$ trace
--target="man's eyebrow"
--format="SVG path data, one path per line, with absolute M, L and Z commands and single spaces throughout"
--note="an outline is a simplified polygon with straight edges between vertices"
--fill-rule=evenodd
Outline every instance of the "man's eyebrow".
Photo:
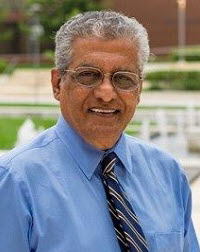
M 120 67 L 119 68 L 115 68 L 114 71 L 120 71 L 127 72 L 131 72 L 135 73 L 137 70 L 136 69 L 132 70 L 130 68 Z
M 92 64 L 86 63 L 82 63 L 80 64 L 75 68 L 82 67 L 93 67 L 100 68 Z
M 137 70 L 136 69 L 132 70 L 129 68 L 124 67 L 122 66 L 123 67 L 118 67 L 113 69 L 111 72 L 119 72 L 117 71 L 130 72 L 137 73 Z M 77 68 L 80 67 L 94 67 L 101 70 L 103 69 L 98 66 L 90 63 L 83 63 L 79 65 L 78 64 Z

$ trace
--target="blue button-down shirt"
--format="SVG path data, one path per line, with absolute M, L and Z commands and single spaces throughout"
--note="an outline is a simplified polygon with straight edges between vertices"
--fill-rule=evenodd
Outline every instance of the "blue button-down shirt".
M 81 252 L 116 252 L 120 251 L 107 205 L 105 193 L 100 176 L 100 162 L 105 153 L 89 145 L 60 117 L 56 126 L 44 132 L 36 139 L 24 147 L 17 148 L 0 158 L 0 252 Z M 135 138 L 122 134 L 121 138 L 112 150 L 116 153 L 119 159 L 115 170 L 122 189 L 125 193 L 138 217 L 148 243 L 150 252 L 177 252 L 181 251 L 190 252 L 199 252 L 198 246 L 191 219 L 191 194 L 187 179 L 177 163 L 173 158 L 154 147 L 147 145 Z

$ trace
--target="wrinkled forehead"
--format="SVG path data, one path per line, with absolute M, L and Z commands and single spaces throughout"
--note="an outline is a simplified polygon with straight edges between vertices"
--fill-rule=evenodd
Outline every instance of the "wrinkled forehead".
M 138 66 L 138 49 L 137 45 L 134 40 L 123 38 L 112 39 L 95 37 L 93 36 L 94 37 L 90 37 L 78 38 L 72 42 L 72 49 L 71 60 L 70 64 L 74 63 L 74 62 L 86 60 L 86 62 L 88 58 L 95 60 L 93 61 L 103 60 L 104 57 L 110 60 L 111 58 L 115 59 L 118 58 L 119 60 L 123 57 L 127 59 L 127 60 L 131 65 Z M 112 65 L 113 64 L 115 63 L 114 59 L 113 62 L 111 61 Z

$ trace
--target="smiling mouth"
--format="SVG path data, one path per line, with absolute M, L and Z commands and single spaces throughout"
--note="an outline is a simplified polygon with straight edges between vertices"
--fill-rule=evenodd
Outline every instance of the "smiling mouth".
M 107 116 L 111 115 L 114 115 L 119 113 L 121 111 L 118 109 L 113 109 L 99 108 L 92 108 L 88 110 L 90 111 L 89 112 L 99 115 L 106 115 L 104 116 L 109 115 Z

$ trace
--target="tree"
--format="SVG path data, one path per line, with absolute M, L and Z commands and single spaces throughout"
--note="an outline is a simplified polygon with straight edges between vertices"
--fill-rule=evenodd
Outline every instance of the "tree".
M 41 47 L 43 51 L 49 49 L 53 49 L 54 45 L 54 40 L 55 34 L 59 27 L 72 16 L 81 12 L 102 9 L 101 4 L 102 0 L 0 0 L 0 28 L 1 32 L 0 39 L 0 52 L 2 53 L 6 52 L 5 47 L 9 47 L 8 48 L 7 52 L 16 53 L 25 53 L 28 48 L 27 44 L 25 40 L 30 40 L 31 32 L 33 33 L 33 25 L 40 23 L 43 28 L 43 33 L 40 37 Z
M 43 45 L 47 46 L 49 48 L 53 48 L 54 43 L 53 40 L 56 32 L 62 24 L 66 21 L 71 17 L 81 12 L 96 10 L 102 9 L 102 6 L 97 1 L 91 0 L 26 0 L 26 9 L 29 10 L 32 8 L 30 7 L 36 5 L 37 3 L 40 8 L 35 15 L 38 15 L 39 20 L 44 30 L 44 32 L 41 38 Z

